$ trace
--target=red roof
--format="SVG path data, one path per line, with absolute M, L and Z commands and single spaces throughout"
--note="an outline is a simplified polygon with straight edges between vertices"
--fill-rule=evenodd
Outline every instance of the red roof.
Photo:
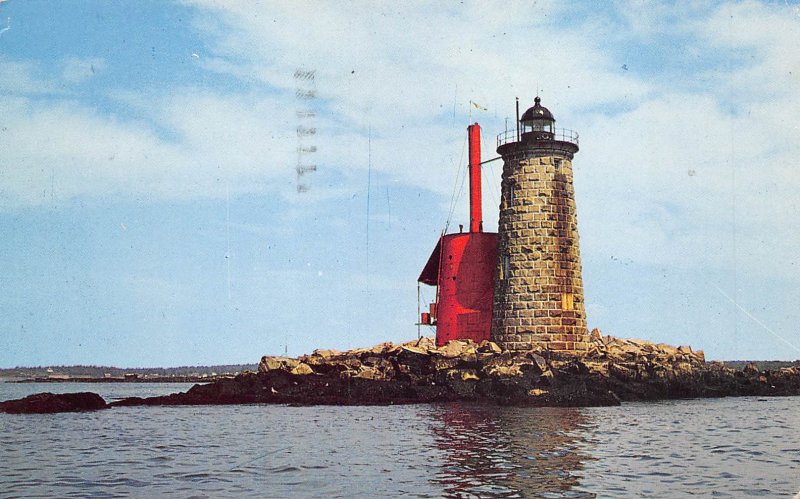
M 429 285 L 436 286 L 438 283 L 439 268 L 440 264 L 441 242 L 441 238 L 440 238 L 429 258 L 418 279 L 418 282 Z

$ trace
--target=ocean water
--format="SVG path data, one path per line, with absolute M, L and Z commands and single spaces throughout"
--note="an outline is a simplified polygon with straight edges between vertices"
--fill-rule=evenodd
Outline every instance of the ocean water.
M 190 383 L 130 383 L 124 382 L 102 383 L 80 383 L 64 382 L 42 383 L 0 383 L 0 401 L 21 398 L 36 393 L 48 392 L 55 393 L 88 392 L 93 392 L 98 394 L 108 402 L 136 396 L 143 397 L 159 396 L 186 391 L 194 385 Z
M 130 407 L 87 413 L 44 415 L 0 415 L 0 497 L 571 497 L 793 497 L 800 489 L 800 397 L 760 398 L 755 397 L 636 403 L 607 408 L 513 408 L 466 404 L 435 404 L 377 407 L 304 407 L 260 405 L 220 406 Z M 170 393 L 186 386 L 92 384 L 88 389 L 110 397 Z M 41 386 L 0 384 L 0 401 L 39 391 L 81 391 L 87 386 L 52 384 Z

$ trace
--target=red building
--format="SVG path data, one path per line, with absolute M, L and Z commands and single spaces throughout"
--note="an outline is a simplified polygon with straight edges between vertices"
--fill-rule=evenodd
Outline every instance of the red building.
M 476 123 L 468 127 L 469 144 L 470 232 L 443 235 L 438 242 L 418 279 L 420 283 L 437 287 L 436 300 L 430 307 L 430 311 L 422 314 L 421 323 L 436 326 L 436 343 L 440 346 L 453 339 L 471 339 L 477 342 L 489 339 L 491 331 L 493 294 L 498 235 L 494 233 L 487 233 L 482 231 L 480 126 Z

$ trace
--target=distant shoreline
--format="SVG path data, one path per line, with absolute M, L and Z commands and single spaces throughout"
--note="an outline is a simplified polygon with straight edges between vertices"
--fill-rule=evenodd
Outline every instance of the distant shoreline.
M 182 376 L 169 377 L 147 378 L 121 378 L 117 377 L 111 378 L 81 377 L 71 377 L 67 379 L 55 378 L 46 378 L 0 379 L 0 382 L 13 383 L 209 383 L 224 379 L 233 379 L 234 375 L 227 375 L 225 376 L 213 376 L 204 377 Z
M 174 382 L 183 383 L 187 382 L 200 383 L 209 382 L 221 379 L 231 378 L 240 373 L 257 370 L 257 364 L 221 364 L 219 365 L 203 365 L 168 367 L 122 367 L 87 365 L 59 365 L 28 367 L 0 368 L 0 382 L 22 382 L 26 383 L 37 382 L 49 383 L 76 382 L 92 383 L 145 382 L 167 383 Z

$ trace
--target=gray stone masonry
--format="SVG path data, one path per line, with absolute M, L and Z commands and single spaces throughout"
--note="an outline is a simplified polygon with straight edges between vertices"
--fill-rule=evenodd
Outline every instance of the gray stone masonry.
M 538 147 L 543 144 L 510 143 L 500 147 L 498 151 L 504 158 L 499 226 L 499 240 L 492 322 L 492 340 L 508 350 L 545 349 L 573 355 L 585 355 L 589 346 L 581 272 L 576 211 L 573 186 L 572 158 L 577 145 L 555 141 L 560 147 Z

